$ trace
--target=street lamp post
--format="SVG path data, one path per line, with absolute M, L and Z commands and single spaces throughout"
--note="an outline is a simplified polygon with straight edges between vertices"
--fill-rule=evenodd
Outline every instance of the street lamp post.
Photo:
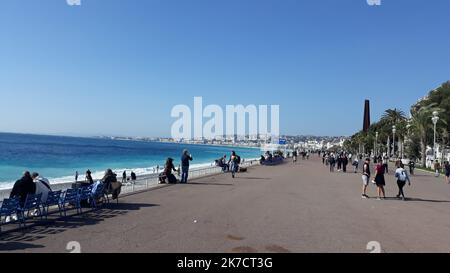
M 393 151 L 392 153 L 394 157 L 395 155 L 395 140 L 396 126 L 394 125 L 392 126 L 393 140 Z
M 409 119 L 408 122 L 406 126 L 407 132 L 407 138 L 405 135 L 405 139 L 404 141 L 405 149 L 407 145 L 409 148 L 410 138 L 410 130 L 411 124 Z M 407 142 L 408 140 L 408 144 Z M 405 153 L 407 153 L 406 151 Z
M 439 119 L 438 114 L 438 113 L 439 112 L 435 111 L 431 114 L 433 114 L 432 120 L 434 127 L 434 135 L 433 152 L 433 160 L 437 159 L 436 158 L 436 126 Z
M 378 137 L 379 135 L 378 130 L 375 134 L 376 138 L 375 139 L 375 146 L 374 150 L 375 156 L 376 158 L 378 154 Z

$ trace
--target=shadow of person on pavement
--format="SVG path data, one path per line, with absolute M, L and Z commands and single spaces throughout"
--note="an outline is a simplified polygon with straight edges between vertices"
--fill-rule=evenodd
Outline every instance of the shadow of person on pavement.
M 406 201 L 420 202 L 424 202 L 441 203 L 450 203 L 450 200 L 435 200 L 429 199 L 413 198 L 406 198 Z

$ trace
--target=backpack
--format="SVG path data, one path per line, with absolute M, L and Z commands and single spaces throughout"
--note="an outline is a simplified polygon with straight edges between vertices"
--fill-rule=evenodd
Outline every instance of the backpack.
M 402 170 L 398 177 L 399 180 L 403 182 L 405 182 L 407 180 L 407 176 L 405 172 L 405 170 Z
M 238 164 L 242 163 L 241 162 L 241 157 L 238 155 L 236 155 L 235 163 L 236 162 Z

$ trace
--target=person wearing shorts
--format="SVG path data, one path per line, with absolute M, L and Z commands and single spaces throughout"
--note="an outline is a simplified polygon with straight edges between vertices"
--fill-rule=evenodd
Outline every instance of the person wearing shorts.
M 450 163 L 447 161 L 446 161 L 444 166 L 445 170 L 445 178 L 447 183 L 450 183 Z
M 377 188 L 378 197 L 377 200 L 381 200 L 385 199 L 385 189 L 384 191 L 385 184 L 385 180 L 384 173 L 385 175 L 384 165 L 380 163 L 378 163 L 375 170 L 375 178 L 374 178 Z
M 362 179 L 363 183 L 362 194 L 362 198 L 366 199 L 370 197 L 366 194 L 368 185 L 369 183 L 371 174 L 370 173 L 370 160 L 371 159 L 367 158 L 366 159 L 363 166 L 363 170 Z

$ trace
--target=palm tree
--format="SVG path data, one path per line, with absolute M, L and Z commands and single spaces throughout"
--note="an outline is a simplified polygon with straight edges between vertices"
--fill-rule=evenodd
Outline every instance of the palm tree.
M 418 136 L 420 140 L 421 146 L 422 166 L 426 166 L 426 155 L 427 141 L 429 133 L 433 130 L 432 125 L 431 119 L 433 111 L 438 111 L 441 109 L 435 108 L 436 104 L 434 103 L 429 105 L 421 107 L 419 109 L 412 112 L 411 127 Z
M 394 108 L 395 109 L 387 109 L 384 113 L 381 118 L 381 120 L 390 125 L 396 125 L 398 122 L 406 120 L 406 116 L 404 112 L 398 109 Z
M 403 139 L 406 132 L 405 128 L 406 126 L 406 116 L 404 112 L 398 109 L 394 108 L 395 109 L 387 109 L 384 113 L 381 118 L 380 123 L 383 124 L 384 130 L 387 134 L 389 137 L 392 130 L 392 126 L 396 125 L 397 129 L 396 138 L 398 137 L 399 141 L 399 147 L 403 146 L 402 145 L 402 139 Z M 392 140 L 395 146 L 395 139 Z

